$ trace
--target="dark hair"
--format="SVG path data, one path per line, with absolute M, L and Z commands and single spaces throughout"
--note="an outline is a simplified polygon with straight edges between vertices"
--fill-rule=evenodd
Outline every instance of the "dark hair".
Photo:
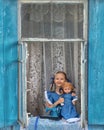
M 55 73 L 58 74 L 60 73 L 64 75 L 67 82 L 68 80 L 66 73 L 63 71 L 59 71 Z
M 51 80 L 50 84 L 51 84 L 50 89 L 52 92 L 54 85 L 54 79 L 56 74 L 63 74 L 65 76 L 65 80 L 68 82 L 70 82 L 70 81 L 67 77 L 66 73 L 63 71 L 60 71 L 56 72 L 56 73 L 52 78 L 51 76 Z

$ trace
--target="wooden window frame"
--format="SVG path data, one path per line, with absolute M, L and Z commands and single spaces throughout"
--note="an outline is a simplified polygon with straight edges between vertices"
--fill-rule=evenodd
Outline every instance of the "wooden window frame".
M 81 44 L 81 82 L 82 80 L 81 85 L 81 126 L 84 127 L 85 127 L 86 124 L 85 119 L 86 121 L 85 113 L 86 115 L 85 108 L 85 70 L 86 72 L 85 67 L 86 61 L 87 61 L 85 52 L 87 48 L 87 34 L 88 20 L 87 22 L 88 18 L 88 1 L 86 0 L 56 0 L 58 1 L 54 0 L 19 0 L 18 3 L 18 42 L 19 44 L 17 45 L 23 46 L 22 44 L 26 42 L 32 41 L 36 42 L 38 41 L 43 42 L 41 41 L 48 42 L 50 41 L 55 42 L 62 42 L 60 41 L 65 42 L 73 42 L 75 43 L 80 42 Z M 40 38 L 25 38 L 21 37 L 21 5 L 25 3 L 29 4 L 32 3 L 30 4 L 39 3 L 62 3 L 75 4 L 82 3 L 84 6 L 83 14 L 84 18 L 83 27 L 83 39 L 56 39 Z M 26 100 L 26 96 L 24 93 L 24 100 Z M 26 91 L 26 88 L 23 90 Z M 26 112 L 26 108 L 25 106 L 25 110 Z M 24 115 L 27 116 L 27 114 Z M 20 119 L 19 120 L 22 122 Z M 24 124 L 26 123 L 21 123 Z M 26 80 L 26 77 L 25 78 Z M 26 106 L 26 103 L 25 104 Z

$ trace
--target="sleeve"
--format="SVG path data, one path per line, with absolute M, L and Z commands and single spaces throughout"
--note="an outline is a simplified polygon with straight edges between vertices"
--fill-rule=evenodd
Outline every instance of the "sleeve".
M 72 96 L 72 101 L 77 101 L 78 100 L 77 96 Z
M 51 97 L 52 93 L 48 91 L 45 91 L 45 100 L 50 104 L 52 104 L 52 95 Z

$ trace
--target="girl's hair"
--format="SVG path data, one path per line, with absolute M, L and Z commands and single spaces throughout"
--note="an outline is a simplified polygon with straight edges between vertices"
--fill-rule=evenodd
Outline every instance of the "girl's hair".
M 55 74 L 63 74 L 65 76 L 65 80 L 68 81 L 68 79 L 66 73 L 63 71 L 59 71 Z
M 55 88 L 54 81 L 54 80 L 56 74 L 62 74 L 65 76 L 65 79 L 68 83 L 69 81 L 65 72 L 63 71 L 60 71 L 56 72 L 56 73 L 54 76 L 54 77 L 51 78 L 51 84 L 50 89 L 52 92 L 54 88 L 55 90 L 54 86 Z

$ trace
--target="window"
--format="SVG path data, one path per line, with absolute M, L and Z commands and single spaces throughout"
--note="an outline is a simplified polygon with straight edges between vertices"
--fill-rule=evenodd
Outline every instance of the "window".
M 67 0 L 66 1 L 62 0 L 58 1 L 42 0 L 33 1 L 29 0 L 20 0 L 19 3 L 19 57 L 20 61 L 19 66 L 19 110 L 20 108 L 19 117 L 20 120 L 25 119 L 26 113 L 30 113 L 35 116 L 36 115 L 44 113 L 44 90 L 49 88 L 50 83 L 50 79 L 56 71 L 62 70 L 66 72 L 69 78 L 76 88 L 76 91 L 79 98 L 78 102 L 77 109 L 81 115 L 82 126 L 86 118 L 85 117 L 87 101 L 85 99 L 85 92 L 87 89 L 87 61 L 86 63 L 87 49 L 87 0 Z M 23 108 L 22 106 L 23 103 Z

